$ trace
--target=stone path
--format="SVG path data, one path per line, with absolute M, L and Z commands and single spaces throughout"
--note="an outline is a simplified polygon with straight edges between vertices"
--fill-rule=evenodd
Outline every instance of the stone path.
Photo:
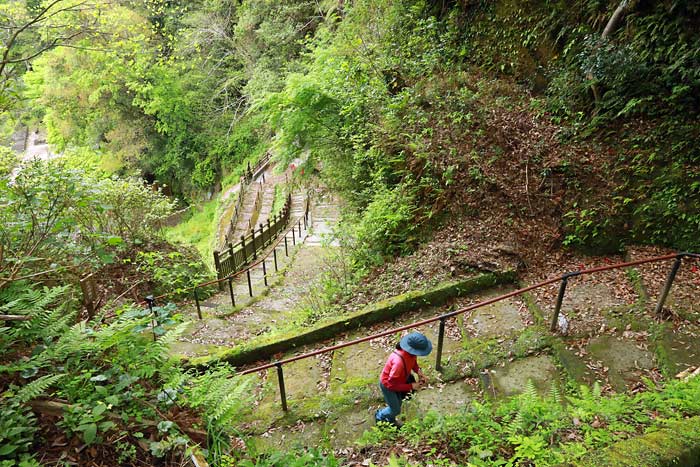
M 233 228 L 233 233 L 229 237 L 234 244 L 240 241 L 240 237 L 249 233 L 251 226 L 256 226 L 261 222 L 266 222 L 271 215 L 274 202 L 276 186 L 281 190 L 284 185 L 285 173 L 276 174 L 274 165 L 270 164 L 252 180 L 247 187 L 243 201 L 241 212 Z M 231 229 L 230 221 L 234 214 L 240 188 L 240 184 L 236 184 L 225 192 L 222 196 L 222 200 L 225 204 L 219 223 L 217 238 L 217 246 L 221 249 L 226 245 L 226 237 Z M 257 210 L 255 204 L 259 192 L 262 198 Z
M 523 392 L 531 383 L 539 393 L 546 394 L 556 385 L 562 393 L 567 384 L 600 384 L 604 392 L 618 392 L 638 389 L 645 379 L 658 380 L 700 363 L 700 314 L 692 310 L 695 326 L 690 328 L 686 322 L 668 323 L 660 328 L 648 311 L 648 299 L 639 295 L 632 301 L 619 299 L 617 287 L 585 281 L 567 293 L 565 309 L 573 320 L 595 315 L 595 333 L 590 326 L 580 325 L 573 336 L 552 336 L 547 329 L 549 305 L 534 294 L 508 299 L 448 320 L 442 361 L 444 369 L 441 375 L 433 369 L 435 353 L 419 361 L 431 380 L 431 385 L 406 404 L 403 416 L 407 418 L 419 417 L 431 411 L 453 413 L 466 409 L 474 399 L 507 397 Z M 386 358 L 397 340 L 397 336 L 383 338 L 288 364 L 283 367 L 289 408 L 287 415 L 280 410 L 276 369 L 247 377 L 257 388 L 254 415 L 244 422 L 250 440 L 261 450 L 289 448 L 295 446 L 321 446 L 342 451 L 352 447 L 365 431 L 373 426 L 373 412 L 383 404 L 376 381 Z M 421 309 L 394 321 L 340 336 L 315 347 L 328 346 L 413 322 L 503 294 L 513 289 L 501 287 L 457 300 L 450 307 Z M 627 274 L 629 288 L 634 291 L 644 285 L 644 275 Z M 438 326 L 434 324 L 418 328 L 436 343 Z M 309 347 L 279 357 L 284 358 L 314 349 Z M 677 284 L 679 296 L 683 288 L 694 284 Z
M 299 242 L 299 228 L 295 229 L 295 239 L 298 243 L 294 246 L 291 233 L 287 235 L 287 251 L 289 255 L 285 254 L 284 241 L 276 247 L 279 273 L 274 273 L 274 263 L 272 254 L 266 262 L 269 287 L 265 287 L 262 266 L 255 267 L 251 273 L 251 283 L 254 297 L 250 297 L 246 275 L 242 275 L 232 284 L 237 307 L 233 308 L 228 290 L 202 301 L 201 305 L 205 320 L 195 320 L 173 349 L 176 354 L 191 356 L 201 356 L 210 354 L 222 348 L 229 348 L 243 343 L 253 337 L 266 334 L 288 323 L 289 317 L 296 317 L 307 307 L 312 306 L 307 299 L 314 296 L 311 292 L 327 269 L 335 247 L 324 240 L 338 218 L 336 203 L 319 192 L 312 199 L 309 229 L 301 228 L 303 242 Z M 303 216 L 306 198 L 304 194 L 294 193 L 292 203 L 292 219 Z M 195 311 L 190 308 L 187 312 L 196 319 Z
M 558 284 L 484 307 L 448 320 L 442 360 L 443 373 L 435 371 L 434 354 L 421 362 L 432 383 L 405 405 L 404 417 L 415 418 L 432 411 L 452 413 L 467 409 L 473 400 L 514 396 L 531 386 L 544 395 L 555 387 L 562 392 L 566 386 L 598 383 L 605 393 L 638 390 L 645 380 L 657 381 L 700 363 L 700 312 L 694 299 L 700 290 L 700 279 L 684 269 L 668 300 L 679 320 L 660 326 L 650 312 L 660 287 L 657 275 L 648 274 L 648 266 L 632 269 L 611 271 L 599 275 L 575 277 L 569 283 L 562 310 L 571 324 L 568 336 L 552 336 L 547 329 L 558 288 Z M 284 373 L 289 412 L 285 414 L 280 409 L 276 369 L 245 377 L 254 389 L 253 411 L 245 415 L 240 430 L 261 450 L 288 448 L 297 445 L 347 449 L 373 425 L 373 412 L 383 405 L 376 381 L 388 354 L 393 350 L 398 334 L 284 365 Z M 238 306 L 233 310 L 227 293 L 219 294 L 203 302 L 205 320 L 195 322 L 174 350 L 184 355 L 205 355 L 244 343 L 255 337 L 271 333 L 311 316 L 319 299 L 319 283 L 325 273 L 332 270 L 337 245 L 329 236 L 338 218 L 336 201 L 320 193 L 313 197 L 310 228 L 302 233 L 303 242 L 284 253 L 282 244 L 277 248 L 280 273 L 267 277 L 274 284 L 265 289 L 261 268 L 254 271 L 251 277 L 255 298 L 249 299 L 246 277 L 233 284 Z M 392 321 L 338 336 L 332 340 L 279 356 L 280 359 L 414 322 L 502 294 L 513 289 L 501 287 L 455 301 L 448 307 L 419 309 Z M 269 214 L 275 191 L 258 185 L 264 191 L 260 219 Z M 305 196 L 294 194 L 293 217 L 303 214 Z M 435 323 L 417 329 L 437 343 L 438 327 Z M 565 271 L 576 269 L 570 264 L 558 264 Z M 653 268 L 669 268 L 670 263 Z

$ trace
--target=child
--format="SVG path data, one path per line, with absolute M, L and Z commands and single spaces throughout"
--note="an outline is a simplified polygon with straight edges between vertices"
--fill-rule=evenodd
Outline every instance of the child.
M 390 355 L 381 374 L 379 385 L 387 405 L 384 409 L 378 410 L 375 414 L 375 421 L 380 422 L 386 422 L 399 428 L 402 424 L 395 419 L 400 412 L 403 398 L 409 393 L 420 388 L 427 380 L 417 364 L 417 356 L 427 356 L 432 350 L 432 344 L 426 336 L 415 331 L 403 337 L 397 346 L 397 350 Z M 415 380 L 411 374 L 411 370 L 418 374 L 419 382 L 414 382 Z

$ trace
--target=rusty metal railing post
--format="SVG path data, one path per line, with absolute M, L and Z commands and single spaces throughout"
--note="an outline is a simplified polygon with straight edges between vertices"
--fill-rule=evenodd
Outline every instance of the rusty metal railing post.
M 292 235 L 293 247 L 296 243 L 295 238 L 295 229 L 292 227 L 291 231 Z
M 277 254 L 276 250 L 277 246 L 275 246 L 275 248 L 273 250 L 273 256 L 274 262 L 275 272 L 278 272 L 278 265 Z
M 284 377 L 281 363 L 276 363 L 277 373 L 281 400 L 282 410 L 286 412 L 288 410 L 287 403 L 285 386 L 284 381 Z
M 228 278 L 228 284 L 231 301 L 233 307 L 235 307 L 236 306 L 234 293 L 233 291 L 232 282 L 232 278 L 230 275 Z
M 147 296 L 145 299 L 148 305 L 150 313 L 151 313 L 152 329 L 154 343 L 156 340 L 156 333 L 155 335 L 156 322 L 154 310 L 154 306 L 155 298 L 151 295 Z
M 250 297 L 253 297 L 252 283 L 251 280 L 250 269 L 248 269 L 246 270 L 247 280 L 249 292 Z
M 438 372 L 442 370 L 441 360 L 443 348 L 444 338 L 445 325 L 446 319 L 445 317 L 440 317 L 440 321 L 438 337 L 438 343 L 436 355 L 436 363 L 435 368 Z
M 264 284 L 267 288 L 268 284 L 266 267 L 266 260 L 267 259 L 263 258 L 262 263 L 263 274 Z
M 550 326 L 550 331 L 555 332 L 557 328 L 558 320 L 564 296 L 568 282 L 568 278 L 581 274 L 578 272 L 573 272 L 562 275 L 561 282 L 559 289 L 556 303 Z
M 198 316 L 199 320 L 202 320 L 202 316 L 200 303 L 197 288 L 195 285 L 194 292 L 194 297 Z
M 301 225 L 301 220 L 299 220 L 298 223 L 298 233 L 300 241 L 301 241 L 302 234 Z
M 287 257 L 289 256 L 288 251 L 288 243 L 286 233 L 284 237 L 284 238 L 285 256 Z
M 658 301 L 655 309 L 655 313 L 657 316 L 661 316 L 664 305 L 673 283 L 679 269 L 682 263 L 683 254 L 679 254 L 676 258 L 672 267 L 668 274 L 667 279 L 661 294 Z

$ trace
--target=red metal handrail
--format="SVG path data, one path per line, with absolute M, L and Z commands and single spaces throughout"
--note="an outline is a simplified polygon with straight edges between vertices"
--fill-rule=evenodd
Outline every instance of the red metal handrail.
M 660 313 L 681 262 L 684 257 L 700 258 L 700 254 L 686 252 L 682 252 L 622 263 L 570 272 L 554 278 L 526 287 L 444 314 L 347 342 L 338 344 L 263 365 L 240 372 L 240 376 L 266 370 L 273 367 L 277 369 L 282 408 L 286 411 L 287 405 L 282 366 L 289 363 L 308 358 L 365 342 L 435 322 L 440 320 L 436 360 L 436 370 L 441 371 L 441 358 L 444 336 L 445 323 L 447 319 L 535 289 L 561 281 L 559 292 L 552 320 L 552 331 L 556 324 L 567 282 L 569 278 L 582 275 L 629 267 L 672 259 L 676 260 L 667 280 L 656 307 L 656 312 Z
M 474 304 L 448 314 L 422 320 L 417 322 L 402 326 L 344 343 L 339 344 L 314 351 L 267 364 L 251 369 L 245 370 L 239 374 L 243 375 L 265 370 L 275 366 L 292 362 L 347 347 L 393 334 L 406 330 L 426 325 L 459 314 L 494 303 L 501 300 L 529 291 L 542 286 L 557 282 L 560 278 L 555 278 L 502 295 L 495 298 Z

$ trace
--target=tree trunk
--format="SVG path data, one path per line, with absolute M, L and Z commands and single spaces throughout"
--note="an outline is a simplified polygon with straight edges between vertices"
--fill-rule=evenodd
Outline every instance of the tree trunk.
M 615 30 L 626 12 L 628 5 L 628 0 L 622 0 L 608 22 L 602 34 L 602 38 L 607 39 L 614 30 Z
M 622 0 L 610 18 L 601 36 L 603 39 L 607 39 L 616 29 L 624 16 L 627 12 L 629 0 Z M 594 82 L 591 87 L 596 105 L 597 105 L 601 98 L 600 91 Z M 593 78 L 592 74 L 588 73 L 586 77 L 587 79 L 592 80 Z M 597 114 L 597 107 L 596 112 Z

